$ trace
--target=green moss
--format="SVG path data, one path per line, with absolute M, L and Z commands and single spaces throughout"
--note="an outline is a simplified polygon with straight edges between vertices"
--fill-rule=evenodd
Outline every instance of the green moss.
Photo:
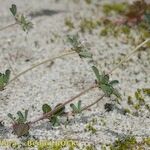
M 109 29 L 105 28 L 101 30 L 100 35 L 103 36 L 107 36 L 109 31 L 107 30 Z
M 74 29 L 74 25 L 71 19 L 72 18 L 66 18 L 65 21 L 65 25 L 70 29 L 68 30 Z
M 107 15 L 109 15 L 112 11 L 119 14 L 122 13 L 124 13 L 126 10 L 128 5 L 126 4 L 128 3 L 113 3 L 109 4 L 104 4 L 103 7 L 103 12 Z
M 120 29 L 122 33 L 129 35 L 130 33 L 130 27 L 125 25 L 121 26 L 121 29 Z
M 138 99 L 139 105 L 141 105 L 145 104 L 145 101 L 142 95 L 142 90 L 138 89 L 137 90 L 135 93 L 135 97 L 137 101 Z
M 116 140 L 113 144 L 109 146 L 110 150 L 144 150 L 149 148 L 150 146 L 150 137 L 144 138 L 139 142 L 137 142 L 136 138 L 134 136 L 130 136 L 128 137 L 124 137 L 126 138 Z
M 87 31 L 87 32 L 92 33 L 93 29 L 96 29 L 97 26 L 100 25 L 99 21 L 95 20 L 88 18 L 90 19 L 84 18 L 83 18 L 80 23 L 79 28 L 80 26 L 80 31 L 83 33 Z
M 132 97 L 130 96 L 128 96 L 128 102 L 126 102 L 130 105 L 133 105 Z
M 149 95 L 150 97 L 150 88 L 143 88 L 142 90 L 144 94 Z
M 96 150 L 95 146 L 91 144 L 91 145 L 86 146 L 85 149 L 86 150 Z
M 95 134 L 97 132 L 96 128 L 93 127 L 91 123 L 90 123 L 86 125 L 85 129 L 86 133 L 88 131 L 92 133 L 93 134 Z
M 91 4 L 92 2 L 92 0 L 86 0 L 84 1 L 88 4 Z
M 135 146 L 136 146 L 137 142 L 135 138 L 136 137 L 127 137 L 123 139 L 119 139 L 114 142 L 112 146 L 110 146 L 110 149 L 113 150 L 134 150 Z
M 134 104 L 133 107 L 137 110 L 141 109 L 140 108 L 140 104 L 138 103 Z

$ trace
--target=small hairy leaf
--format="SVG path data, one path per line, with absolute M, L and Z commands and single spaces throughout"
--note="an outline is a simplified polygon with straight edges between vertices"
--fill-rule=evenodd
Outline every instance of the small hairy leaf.
M 104 72 L 101 77 L 101 83 L 104 84 L 108 84 L 109 80 L 109 75 L 105 75 Z
M 14 122 L 16 122 L 15 119 L 11 113 L 8 113 L 7 116 Z
M 104 84 L 100 84 L 102 85 L 100 86 L 104 93 L 108 96 L 110 96 L 113 92 L 113 87 L 109 85 Z
M 92 66 L 92 68 L 94 72 L 98 82 L 102 81 L 101 80 L 100 75 L 98 69 L 94 66 Z
M 15 4 L 11 4 L 13 5 L 11 6 L 10 10 L 14 17 L 15 15 L 16 17 L 17 12 L 17 8 Z
M 18 117 L 17 122 L 20 123 L 24 123 L 25 121 L 24 117 L 21 111 L 18 111 L 17 113 Z
M 51 122 L 53 126 L 59 126 L 60 124 L 60 122 L 57 116 L 53 116 L 53 118 L 52 116 L 50 122 Z
M 42 109 L 44 113 L 47 113 L 51 111 L 52 110 L 51 107 L 47 104 L 43 104 Z
M 112 86 L 119 83 L 119 81 L 117 80 L 113 80 L 108 83 L 112 85 Z
M 71 105 L 70 103 L 70 107 L 72 108 L 73 113 L 78 113 L 78 109 L 73 103 Z

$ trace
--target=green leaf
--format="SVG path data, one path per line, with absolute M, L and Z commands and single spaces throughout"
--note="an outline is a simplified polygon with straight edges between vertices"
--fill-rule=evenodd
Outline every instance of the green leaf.
M 50 121 L 51 122 L 53 126 L 59 126 L 60 124 L 60 122 L 57 116 L 53 116 Z
M 109 84 L 114 85 L 119 83 L 119 81 L 117 80 L 113 80 L 109 82 Z
M 71 102 L 70 106 L 72 109 L 73 113 L 78 113 L 79 111 L 79 109 L 72 103 Z
M 13 5 L 11 6 L 10 10 L 14 17 L 15 15 L 16 17 L 17 12 L 17 8 L 15 4 L 11 4 Z
M 42 109 L 44 113 L 47 113 L 51 111 L 52 110 L 51 107 L 47 104 L 43 104 Z
M 81 110 L 81 101 L 78 101 L 78 110 Z
M 18 111 L 17 113 L 19 118 L 17 120 L 18 123 L 24 123 L 25 122 L 24 117 L 21 111 Z
M 7 115 L 13 122 L 17 122 L 16 121 L 12 114 L 10 113 L 8 113 Z
M 61 108 L 62 103 L 60 103 L 56 105 L 55 108 L 56 110 L 57 107 L 61 107 L 53 114 L 59 116 L 60 116 L 64 114 L 65 112 L 65 106 L 62 106 Z
M 98 82 L 102 82 L 101 81 L 100 75 L 98 69 L 94 66 L 92 66 L 92 68 L 94 72 Z
M 104 84 L 108 84 L 109 80 L 109 75 L 105 75 L 104 72 L 101 76 L 101 83 Z
M 7 69 L 5 72 L 5 74 L 3 76 L 3 81 L 6 85 L 8 83 L 10 76 L 10 70 Z
M 110 96 L 113 92 L 113 87 L 109 85 L 104 84 L 100 84 L 102 85 L 100 86 L 104 93 L 108 96 Z
M 25 113 L 24 120 L 27 121 L 28 111 L 29 110 L 25 110 Z
M 79 56 L 81 57 L 88 58 L 92 58 L 92 54 L 88 52 L 84 51 L 83 52 L 79 52 Z

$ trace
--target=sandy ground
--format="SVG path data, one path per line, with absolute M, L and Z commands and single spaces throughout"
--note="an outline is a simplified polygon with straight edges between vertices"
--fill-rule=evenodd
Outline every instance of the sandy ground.
M 66 41 L 66 35 L 78 32 L 80 29 L 73 29 L 72 31 L 68 31 L 64 23 L 65 17 L 72 17 L 74 21 L 75 26 L 78 26 L 80 17 L 92 17 L 94 18 L 102 16 L 101 11 L 98 11 L 95 16 L 91 10 L 94 9 L 94 5 L 87 5 L 82 1 L 78 4 L 74 3 L 69 0 L 63 0 L 56 2 L 53 0 L 26 0 L 22 1 L 18 0 L 0 0 L 0 28 L 14 22 L 14 20 L 9 11 L 10 4 L 15 3 L 18 7 L 19 11 L 24 13 L 29 16 L 34 24 L 34 28 L 27 34 L 22 31 L 18 26 L 0 32 L 0 71 L 2 72 L 9 67 L 8 59 L 14 70 L 15 74 L 17 74 L 36 63 L 48 58 L 56 56 L 61 53 L 70 48 L 69 44 Z M 0 110 L 0 118 L 4 121 L 6 126 L 10 126 L 11 121 L 7 116 L 8 113 L 15 114 L 18 110 L 29 109 L 29 121 L 35 119 L 42 113 L 41 108 L 42 104 L 47 103 L 51 103 L 53 106 L 57 103 L 63 102 L 76 94 L 92 85 L 94 82 L 95 77 L 91 69 L 92 64 L 89 60 L 82 61 L 77 54 L 63 58 L 55 60 L 51 66 L 49 62 L 27 73 L 16 81 L 11 83 L 4 91 L 0 92 L 0 101 L 1 105 Z M 106 144 L 112 143 L 116 138 L 128 135 L 133 135 L 138 138 L 150 136 L 150 121 L 149 117 L 150 113 L 145 110 L 138 116 L 128 115 L 124 115 L 116 109 L 110 112 L 105 112 L 104 104 L 114 99 L 104 98 L 99 104 L 99 106 L 92 107 L 91 111 L 84 112 L 81 116 L 76 116 L 75 118 L 71 118 L 70 124 L 65 127 L 63 125 L 57 129 L 52 129 L 50 124 L 46 121 L 37 123 L 30 131 L 30 134 L 38 139 L 52 139 L 71 138 L 88 140 L 96 143 L 97 149 L 100 149 L 101 143 Z M 123 98 L 121 105 L 117 105 L 118 108 L 128 108 L 127 102 L 127 98 L 129 95 L 133 95 L 137 88 L 148 88 L 150 82 L 149 73 L 150 56 L 149 49 L 146 51 L 142 51 L 137 53 L 126 63 L 120 68 L 115 71 L 111 77 L 113 79 L 118 79 L 120 83 L 117 88 L 120 90 Z M 102 70 L 108 71 L 116 65 L 118 58 L 122 58 L 122 54 L 126 54 L 132 50 L 135 46 L 130 44 L 124 44 L 122 38 L 116 39 L 111 36 L 109 37 L 99 37 L 99 29 L 95 29 L 93 34 L 86 33 L 80 35 L 83 42 L 89 43 L 95 64 Z M 102 94 L 98 90 L 94 90 L 77 99 L 78 100 L 83 100 L 83 104 L 89 104 L 94 100 L 95 100 Z M 84 131 L 85 127 L 94 117 L 98 122 L 93 125 L 97 130 L 96 134 Z M 17 137 L 10 132 L 4 132 L 2 129 L 0 138 L 17 139 Z M 144 99 L 150 103 L 148 96 Z M 141 55 L 141 59 L 137 58 L 139 53 Z M 42 13 L 43 10 L 47 10 L 47 13 Z M 56 41 L 51 42 L 51 38 Z M 55 40 L 55 33 L 57 37 Z M 11 78 L 14 76 L 13 72 Z

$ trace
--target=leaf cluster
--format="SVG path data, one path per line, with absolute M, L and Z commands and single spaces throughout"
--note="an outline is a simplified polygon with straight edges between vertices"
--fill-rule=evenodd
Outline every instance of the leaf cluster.
M 59 118 L 61 116 L 65 114 L 65 106 L 63 106 L 61 107 L 62 104 L 61 103 L 57 104 L 54 108 L 54 110 L 58 108 L 56 107 L 60 107 L 52 116 L 48 118 L 50 122 L 51 122 L 53 126 L 57 126 L 60 125 Z M 47 104 L 43 104 L 42 109 L 43 110 L 43 114 L 45 114 L 51 111 L 52 111 L 52 107 L 51 106 Z
M 116 96 L 117 98 L 121 99 L 120 92 L 119 94 L 118 90 L 113 87 L 114 84 L 118 84 L 119 82 L 120 81 L 116 80 L 109 81 L 109 75 L 104 73 L 104 72 L 101 74 L 100 74 L 98 69 L 94 66 L 92 66 L 92 68 L 95 74 L 96 78 L 96 83 L 97 83 L 99 88 L 103 90 L 102 91 L 106 94 L 106 96 L 110 97 L 112 94 Z
M 92 58 L 92 54 L 89 52 L 88 48 L 83 45 L 79 39 L 79 37 L 76 33 L 76 35 L 68 35 L 67 37 L 68 41 L 72 46 L 72 48 L 71 49 L 76 52 L 77 52 L 81 59 L 82 58 Z
M 8 116 L 13 122 L 13 130 L 14 134 L 15 134 L 19 137 L 26 135 L 30 132 L 29 131 L 30 128 L 27 122 L 28 110 L 24 110 L 26 111 L 23 113 L 20 111 L 17 112 L 17 117 L 15 117 L 10 113 L 9 112 Z
M 71 109 L 72 107 L 72 112 L 78 114 L 79 112 L 80 114 L 82 110 L 81 107 L 81 101 L 78 101 L 77 105 L 76 105 L 72 103 L 70 105 Z
M 33 29 L 33 25 L 31 21 L 27 20 L 27 19 L 23 14 L 19 14 L 17 10 L 17 6 L 14 4 L 13 3 L 10 9 L 10 11 L 14 17 L 17 24 L 18 24 L 22 27 L 23 31 L 27 31 L 28 32 L 32 27 Z

